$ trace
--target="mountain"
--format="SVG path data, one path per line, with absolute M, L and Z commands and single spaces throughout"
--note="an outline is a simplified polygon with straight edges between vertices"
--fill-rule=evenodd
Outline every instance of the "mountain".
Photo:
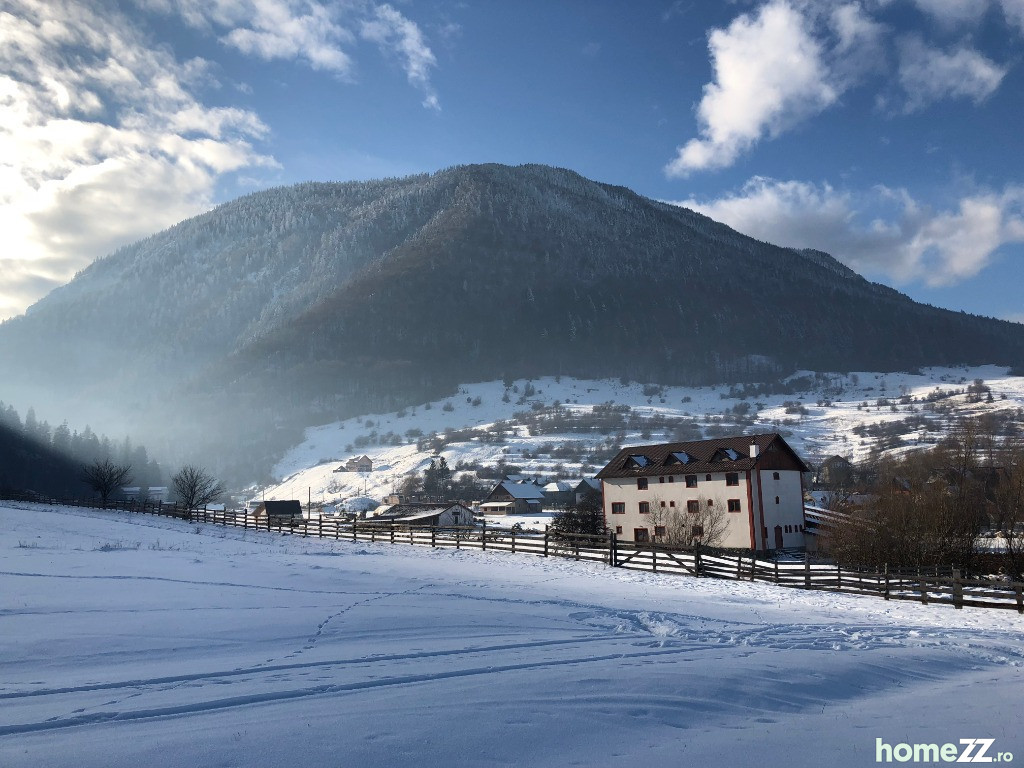
M 0 325 L 0 359 L 16 361 L 3 387 L 6 399 L 42 407 L 40 392 L 100 423 L 127 424 L 181 440 L 230 445 L 243 462 L 262 464 L 306 425 L 445 395 L 461 382 L 558 374 L 684 384 L 774 378 L 796 370 L 906 370 L 926 365 L 994 363 L 1018 367 L 1024 360 L 1024 326 L 920 305 L 894 290 L 865 280 L 824 253 L 783 248 L 751 239 L 692 211 L 644 198 L 625 188 L 594 182 L 566 170 L 540 166 L 475 165 L 405 178 L 353 183 L 309 183 L 250 194 L 102 258 L 19 317 Z

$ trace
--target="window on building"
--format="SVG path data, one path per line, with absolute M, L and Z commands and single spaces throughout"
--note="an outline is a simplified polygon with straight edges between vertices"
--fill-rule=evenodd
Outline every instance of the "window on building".
M 780 498 L 781 497 L 777 496 L 775 498 L 775 504 L 779 504 L 780 502 Z
M 641 501 L 643 502 L 639 502 L 639 514 L 648 514 L 650 511 L 650 503 L 646 501 Z
M 703 537 L 703 527 L 699 525 L 694 525 L 691 529 L 691 538 L 698 539 Z
M 674 476 L 669 476 L 668 478 L 668 482 L 670 483 L 674 483 Z
M 625 514 L 625 502 L 612 502 L 611 507 L 612 514 Z
M 665 477 L 663 476 L 659 476 L 659 483 L 664 483 L 665 481 Z
M 773 472 L 773 479 L 775 480 L 779 480 L 780 478 L 780 473 L 778 472 Z
M 699 513 L 699 500 L 687 500 L 687 511 L 690 513 Z
M 738 473 L 733 472 L 731 473 L 726 473 L 726 486 L 739 486 L 739 477 Z
M 644 543 L 649 542 L 649 532 L 647 528 L 634 528 L 634 541 L 638 543 Z
M 666 502 L 664 501 L 660 501 L 660 507 L 664 508 L 665 506 L 666 508 Z
M 663 539 L 666 535 L 666 526 L 655 526 L 654 533 L 656 539 Z
M 623 526 L 619 525 L 615 527 L 615 533 L 618 534 L 622 534 L 623 530 Z
M 728 499 L 728 512 L 740 512 L 741 508 L 740 499 Z
M 789 525 L 785 525 L 784 528 L 784 532 L 786 533 L 790 533 L 791 531 L 791 526 Z
M 648 479 L 645 477 L 637 478 L 637 490 L 647 490 L 648 486 Z
M 669 502 L 669 506 L 673 508 L 677 505 L 676 504 L 674 500 L 673 500 Z
M 712 476 L 711 474 L 707 474 L 706 477 L 706 481 L 710 482 L 712 480 Z
M 709 507 L 713 507 L 714 505 L 714 500 L 712 499 L 708 499 L 707 502 L 707 506 Z
M 693 488 L 697 487 L 697 475 L 686 475 L 685 478 L 686 488 Z

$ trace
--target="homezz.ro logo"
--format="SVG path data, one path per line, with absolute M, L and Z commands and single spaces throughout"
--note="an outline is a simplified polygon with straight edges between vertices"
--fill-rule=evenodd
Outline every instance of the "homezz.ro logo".
M 977 763 L 1010 762 L 1014 759 L 1012 753 L 993 750 L 994 738 L 967 738 L 959 740 L 959 745 L 951 743 L 941 744 L 916 744 L 900 743 L 892 745 L 883 742 L 882 738 L 876 738 L 876 762 L 910 762 L 919 763 L 942 762 Z

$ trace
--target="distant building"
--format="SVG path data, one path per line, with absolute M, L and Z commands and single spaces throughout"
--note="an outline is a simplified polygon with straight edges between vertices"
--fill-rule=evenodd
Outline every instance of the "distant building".
M 574 499 L 576 504 L 580 504 L 589 493 L 594 493 L 600 496 L 601 492 L 601 481 L 595 478 L 583 478 L 573 487 Z
M 674 515 L 685 525 L 686 516 L 692 512 L 696 520 L 705 506 L 723 511 L 727 522 L 721 546 L 762 551 L 805 546 L 802 475 L 808 467 L 778 433 L 764 434 L 623 448 L 596 477 L 602 481 L 605 524 L 626 541 L 654 541 L 660 536 L 658 520 Z M 699 539 L 700 531 L 693 531 L 693 536 Z
M 373 468 L 373 464 L 372 459 L 366 455 L 351 458 L 346 462 L 334 470 L 334 472 L 372 472 Z
M 126 499 L 133 499 L 138 501 L 167 502 L 170 496 L 168 487 L 162 486 L 129 486 L 121 488 L 122 493 Z
M 303 516 L 301 502 L 297 500 L 267 500 L 259 503 L 254 512 L 257 519 L 264 517 L 273 522 L 287 522 L 295 520 L 301 520 Z
M 368 521 L 373 524 L 398 524 L 415 527 L 426 526 L 434 526 L 449 527 L 474 525 L 473 511 L 461 504 L 455 503 L 434 504 L 430 503 L 404 503 L 380 507 Z
M 557 481 L 546 484 L 543 488 L 545 501 L 554 506 L 565 507 L 574 503 L 575 499 L 574 488 L 573 484 L 563 481 Z
M 487 515 L 530 515 L 538 513 L 542 510 L 545 497 L 544 489 L 531 480 L 516 481 L 507 479 L 497 484 L 480 505 L 480 513 Z

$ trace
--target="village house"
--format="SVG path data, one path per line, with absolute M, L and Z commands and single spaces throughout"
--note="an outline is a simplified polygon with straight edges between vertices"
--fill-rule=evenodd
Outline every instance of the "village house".
M 574 500 L 575 504 L 580 504 L 588 495 L 593 494 L 600 496 L 602 490 L 601 485 L 601 481 L 595 478 L 583 478 L 575 485 L 573 490 L 574 494 Z
M 335 469 L 334 472 L 372 472 L 373 468 L 373 464 L 372 459 L 366 455 L 349 458 L 346 463 Z
M 379 509 L 366 521 L 371 524 L 399 524 L 412 527 L 427 527 L 432 526 L 449 527 L 474 525 L 474 518 L 472 510 L 459 503 L 403 503 L 389 505 L 383 509 Z
M 530 479 L 515 480 L 505 479 L 496 485 L 480 505 L 480 513 L 487 515 L 532 515 L 542 511 L 545 496 L 543 488 Z
M 284 522 L 301 521 L 303 517 L 301 502 L 297 500 L 267 500 L 260 502 L 254 511 L 254 515 L 258 521 L 265 518 L 271 522 Z
M 665 520 L 679 515 L 684 526 L 688 513 L 698 518 L 706 506 L 725 515 L 725 531 L 717 546 L 764 551 L 805 546 L 802 475 L 808 467 L 778 433 L 763 434 L 623 448 L 596 476 L 602 483 L 604 522 L 622 541 L 637 542 L 654 541 L 664 536 Z

